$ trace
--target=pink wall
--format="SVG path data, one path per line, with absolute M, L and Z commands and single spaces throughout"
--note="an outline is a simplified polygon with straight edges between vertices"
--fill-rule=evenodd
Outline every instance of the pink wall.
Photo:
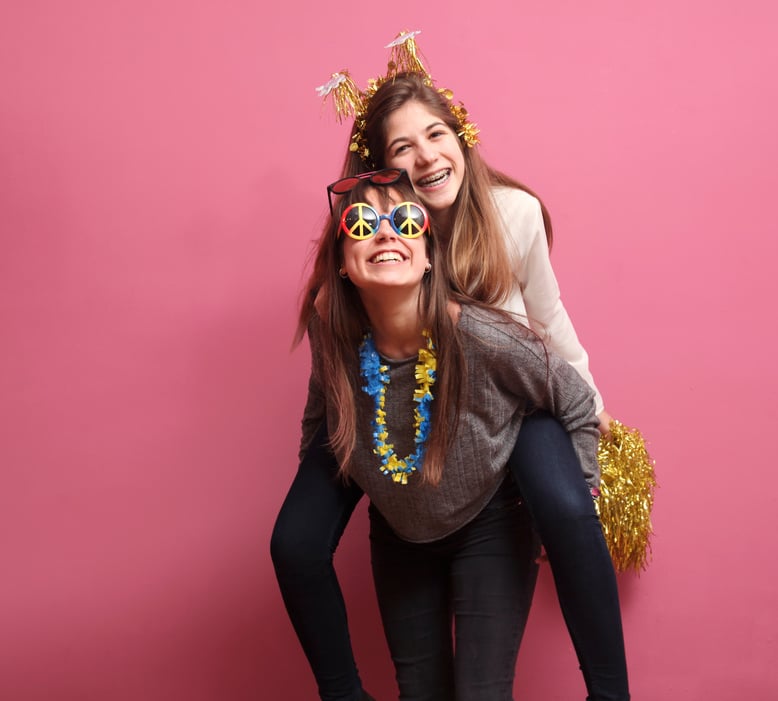
M 778 698 L 775 512 L 778 508 L 778 472 L 774 469 L 776 237 L 778 55 L 773 2 L 543 2 L 515 10 L 515 3 L 454 2 L 438 7 L 401 0 L 391 7 L 352 2 L 260 9 L 260 3 L 159 0 L 155 3 L 30 0 L 6 5 L 0 14 L 0 696 L 15 701 L 202 701 L 315 698 L 314 685 L 281 606 L 267 551 L 271 525 L 293 474 L 308 354 L 288 351 L 304 259 L 326 209 L 324 185 L 337 175 L 348 132 L 322 110 L 313 88 L 345 66 L 361 81 L 385 68 L 387 42 L 400 28 L 421 28 L 420 45 L 440 83 L 453 88 L 481 127 L 488 159 L 533 185 L 547 199 L 556 223 L 555 267 L 610 411 L 648 436 L 661 482 L 655 506 L 654 560 L 645 574 L 620 577 L 634 699 L 716 700 Z M 582 685 L 545 569 L 518 665 L 517 692 L 523 701 L 584 698 Z M 372 693 L 389 700 L 395 688 L 370 588 L 363 503 L 338 555 L 361 669 Z

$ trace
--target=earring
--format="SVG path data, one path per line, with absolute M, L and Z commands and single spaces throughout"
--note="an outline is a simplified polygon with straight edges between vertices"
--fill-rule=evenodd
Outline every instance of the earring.
M 425 274 L 430 272 L 432 268 L 432 267 L 431 263 L 427 263 L 427 264 L 425 267 Z
M 346 268 L 341 267 L 338 272 L 339 276 L 343 279 L 347 279 L 348 278 L 348 274 L 345 269 Z

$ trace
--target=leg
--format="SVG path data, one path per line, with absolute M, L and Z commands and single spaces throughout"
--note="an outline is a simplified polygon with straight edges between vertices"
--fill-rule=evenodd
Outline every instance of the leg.
M 370 511 L 371 530 L 370 534 L 372 567 L 376 593 L 385 634 L 395 668 L 401 701 L 450 701 L 454 700 L 453 653 L 448 586 L 448 560 L 435 544 L 421 544 L 409 543 L 398 538 L 375 508 L 371 504 Z
M 457 533 L 459 544 L 451 566 L 452 596 L 456 640 L 455 649 L 456 701 L 511 701 L 517 656 L 529 613 L 538 571 L 536 560 L 539 548 L 527 508 L 520 504 L 518 492 L 512 482 L 508 481 L 476 519 Z
M 561 608 L 581 666 L 590 701 L 628 701 L 629 695 L 622 626 L 615 572 L 592 500 L 569 436 L 556 419 L 545 412 L 538 412 L 526 417 L 509 463 L 509 468 L 529 507 L 548 556 Z
M 271 539 L 271 554 L 285 606 L 316 679 L 322 701 L 358 701 L 362 696 L 362 689 L 351 646 L 345 605 L 333 565 L 333 555 L 347 523 L 363 492 L 354 485 L 345 485 L 336 477 L 337 465 L 331 452 L 326 448 L 327 432 L 324 425 L 315 438 L 301 464 L 277 518 Z

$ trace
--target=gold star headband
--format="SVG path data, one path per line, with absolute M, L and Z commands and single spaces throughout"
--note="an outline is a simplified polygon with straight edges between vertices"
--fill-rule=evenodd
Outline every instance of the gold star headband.
M 456 105 L 453 101 L 453 92 L 445 88 L 435 88 L 434 81 L 424 66 L 418 53 L 415 38 L 421 31 L 403 32 L 385 47 L 391 49 L 386 75 L 369 79 L 366 89 L 360 90 L 347 71 L 343 70 L 333 74 L 328 82 L 316 88 L 318 94 L 326 101 L 331 95 L 337 119 L 341 123 L 345 117 L 353 117 L 355 121 L 355 128 L 349 148 L 352 152 L 356 152 L 367 165 L 373 165 L 365 135 L 365 118 L 370 102 L 377 91 L 387 80 L 392 80 L 398 73 L 407 72 L 418 73 L 422 75 L 426 84 L 434 88 L 447 100 L 450 111 L 457 120 L 458 127 L 457 134 L 469 148 L 479 143 L 477 125 L 469 120 L 467 111 L 461 102 Z

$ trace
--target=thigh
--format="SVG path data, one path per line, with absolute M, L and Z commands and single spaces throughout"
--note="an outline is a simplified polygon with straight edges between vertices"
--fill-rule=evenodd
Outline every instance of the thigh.
M 457 701 L 510 701 L 519 647 L 528 616 L 538 571 L 536 560 L 538 545 L 527 509 L 508 493 L 502 491 L 473 522 L 460 532 L 461 543 L 452 565 L 452 599 L 454 611 L 455 643 L 455 681 Z
M 398 539 L 375 508 L 370 506 L 371 559 L 376 593 L 387 643 L 393 660 L 401 701 L 453 701 L 453 649 L 448 582 L 449 560 L 433 545 L 414 544 Z
M 327 429 L 324 423 L 316 435 L 300 465 L 277 517 L 271 538 L 271 555 L 278 571 L 291 573 L 298 570 L 302 573 L 310 573 L 311 567 L 327 567 L 338 544 L 346 525 L 363 493 L 359 487 L 352 483 L 346 484 L 337 475 L 338 466 L 334 456 L 327 446 Z
M 547 412 L 539 410 L 525 417 L 514 449 L 509 459 L 508 466 L 510 472 L 520 489 L 539 528 L 549 525 L 556 519 L 590 517 L 595 514 L 593 501 L 569 434 L 557 419 Z

